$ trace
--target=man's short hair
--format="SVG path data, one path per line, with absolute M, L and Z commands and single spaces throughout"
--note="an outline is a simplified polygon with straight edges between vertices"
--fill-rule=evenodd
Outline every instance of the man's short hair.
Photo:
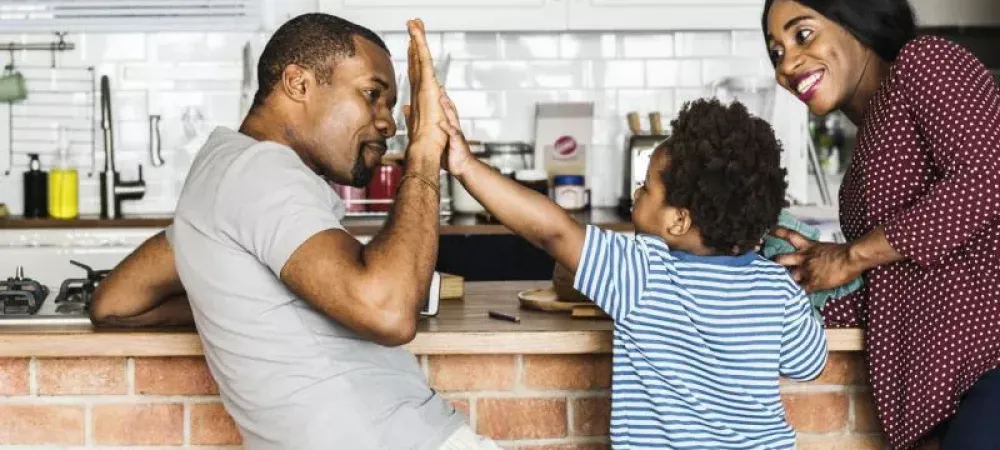
M 342 58 L 354 57 L 355 53 L 354 36 L 359 36 L 374 43 L 387 52 L 390 52 L 383 40 L 375 33 L 369 29 L 333 15 L 321 13 L 308 13 L 293 18 L 278 28 L 266 45 L 258 62 L 258 89 L 254 97 L 253 108 L 261 106 L 274 87 L 281 79 L 283 71 L 289 65 L 294 64 L 315 72 L 319 84 L 329 84 L 332 79 L 332 63 Z

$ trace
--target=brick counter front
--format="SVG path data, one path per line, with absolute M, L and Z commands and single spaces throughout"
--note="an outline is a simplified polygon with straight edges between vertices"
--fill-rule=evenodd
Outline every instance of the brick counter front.
M 239 448 L 240 436 L 220 403 L 217 387 L 207 370 L 198 336 L 191 331 L 106 332 L 89 329 L 38 329 L 8 329 L 0 332 L 0 447 L 93 448 Z M 492 437 L 509 450 L 595 450 L 608 448 L 611 323 L 517 309 L 516 292 L 546 283 L 467 283 L 465 301 L 443 303 L 438 318 L 422 321 L 416 338 L 407 348 L 417 356 L 431 385 L 465 414 L 478 433 Z M 859 330 L 827 330 L 831 353 L 824 375 L 810 383 L 781 382 L 790 423 L 799 431 L 799 450 L 874 450 L 883 448 L 866 381 Z M 518 324 L 487 319 L 486 310 L 506 310 L 522 316 Z
M 240 436 L 219 401 L 216 387 L 201 356 L 134 358 L 83 357 L 79 358 L 11 358 L 0 360 L 0 445 L 56 446 L 72 448 L 156 446 L 160 447 L 239 448 Z M 607 448 L 611 363 L 608 354 L 548 355 L 418 355 L 432 386 L 468 416 L 478 433 L 497 439 L 504 448 L 524 450 L 594 450 Z M 859 352 L 834 352 L 822 377 L 810 383 L 783 382 L 782 393 L 790 422 L 799 432 L 800 450 L 883 449 L 864 374 L 863 361 Z

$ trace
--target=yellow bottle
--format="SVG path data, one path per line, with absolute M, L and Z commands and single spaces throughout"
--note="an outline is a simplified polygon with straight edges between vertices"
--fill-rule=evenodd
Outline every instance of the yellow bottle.
M 78 170 L 71 165 L 68 157 L 69 143 L 65 128 L 59 127 L 59 154 L 56 163 L 49 173 L 48 200 L 50 217 L 57 219 L 73 219 L 78 217 Z

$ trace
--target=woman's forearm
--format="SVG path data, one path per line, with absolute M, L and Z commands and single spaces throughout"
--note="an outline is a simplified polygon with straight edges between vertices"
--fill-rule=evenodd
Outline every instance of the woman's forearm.
M 884 227 L 879 226 L 861 238 L 856 240 L 849 245 L 849 257 L 853 265 L 862 272 L 880 266 L 905 259 L 906 258 L 902 255 L 891 246 L 886 236 Z

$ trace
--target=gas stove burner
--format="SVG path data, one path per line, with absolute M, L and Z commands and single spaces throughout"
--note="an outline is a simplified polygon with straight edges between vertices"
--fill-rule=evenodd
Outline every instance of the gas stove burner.
M 10 277 L 5 281 L 0 281 L 0 315 L 32 315 L 38 311 L 49 292 L 48 287 L 32 279 L 25 277 L 23 267 L 19 266 L 14 277 Z
M 76 261 L 69 262 L 86 270 L 87 274 L 87 278 L 71 279 L 67 279 L 61 284 L 59 293 L 54 300 L 57 305 L 56 312 L 65 314 L 80 313 L 86 313 L 89 307 L 94 292 L 102 280 L 106 277 L 110 270 L 94 270 L 90 267 Z

